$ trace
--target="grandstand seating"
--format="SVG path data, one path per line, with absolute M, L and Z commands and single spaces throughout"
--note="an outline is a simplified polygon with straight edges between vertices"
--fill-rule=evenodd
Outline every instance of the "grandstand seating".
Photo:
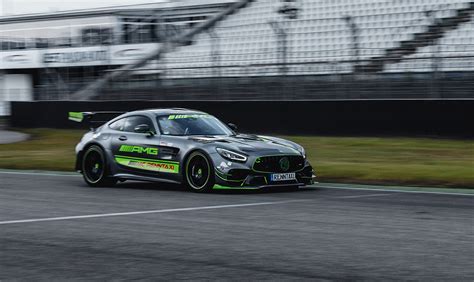
M 196 37 L 193 45 L 181 47 L 174 52 L 167 54 L 164 61 L 167 78 L 214 76 L 217 70 L 211 68 L 219 65 L 219 74 L 223 76 L 274 75 L 281 71 L 277 63 L 281 62 L 283 45 L 279 44 L 275 22 L 285 31 L 287 47 L 287 74 L 316 74 L 349 73 L 353 71 L 376 72 L 431 71 L 433 53 L 444 58 L 440 68 L 444 70 L 472 70 L 474 64 L 466 64 L 464 59 L 458 56 L 474 56 L 474 31 L 471 19 L 474 6 L 474 1 L 458 0 L 342 0 L 296 1 L 299 11 L 297 19 L 285 19 L 276 12 L 283 3 L 275 0 L 259 0 L 221 22 L 214 28 L 213 33 L 203 33 Z M 357 28 L 358 57 L 355 56 L 354 35 L 345 19 L 347 15 L 351 17 Z
M 447 33 L 439 40 L 438 44 L 421 48 L 418 49 L 416 53 L 406 57 L 404 60 L 398 63 L 390 65 L 386 70 L 388 72 L 395 72 L 399 70 L 402 70 L 414 72 L 425 72 L 433 67 L 434 59 L 439 61 L 438 71 L 470 71 L 474 70 L 474 61 L 472 56 L 474 55 L 474 21 L 470 21 L 461 24 L 457 29 Z

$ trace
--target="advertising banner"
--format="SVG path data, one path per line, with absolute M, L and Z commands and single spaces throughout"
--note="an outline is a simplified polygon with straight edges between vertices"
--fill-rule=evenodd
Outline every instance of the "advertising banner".
M 68 48 L 46 49 L 23 50 L 0 52 L 0 69 L 24 69 L 54 67 L 69 67 L 92 66 L 117 65 L 126 65 L 140 59 L 154 51 L 160 46 L 156 43 L 149 43 L 145 44 L 132 44 L 120 45 Z
M 42 51 L 41 58 L 41 62 L 44 67 L 63 67 L 86 66 L 104 65 L 108 65 L 110 61 L 110 54 L 108 46 L 99 46 L 97 47 L 66 48 L 58 49 L 49 49 Z
M 20 50 L 16 51 L 12 51 L 0 52 L 0 69 L 19 69 L 38 68 L 42 67 L 41 61 L 39 55 L 38 50 L 29 50 L 25 51 Z

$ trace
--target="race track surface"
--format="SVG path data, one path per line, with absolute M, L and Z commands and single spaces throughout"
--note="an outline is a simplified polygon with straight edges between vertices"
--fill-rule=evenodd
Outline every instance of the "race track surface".
M 7 144 L 21 142 L 27 140 L 29 137 L 29 135 L 24 133 L 10 131 L 2 130 L 0 128 L 0 144 Z
M 187 279 L 198 280 L 376 280 L 474 281 L 474 196 L 426 194 L 311 188 L 294 192 L 285 191 L 269 192 L 219 192 L 208 194 L 187 193 L 178 187 L 134 182 L 123 183 L 114 188 L 87 188 L 80 176 L 0 173 L 0 280 L 109 280 L 114 279 L 165 280 Z

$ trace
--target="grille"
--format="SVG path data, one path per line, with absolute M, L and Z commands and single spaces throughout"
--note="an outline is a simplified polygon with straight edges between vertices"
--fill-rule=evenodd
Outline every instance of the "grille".
M 259 157 L 255 162 L 253 168 L 255 171 L 273 173 L 277 173 L 294 172 L 300 170 L 304 167 L 304 158 L 301 156 L 297 156 L 293 155 L 287 156 L 284 155 L 280 156 L 271 156 Z M 288 169 L 284 169 L 287 167 L 285 165 L 281 165 L 283 157 L 288 159 Z

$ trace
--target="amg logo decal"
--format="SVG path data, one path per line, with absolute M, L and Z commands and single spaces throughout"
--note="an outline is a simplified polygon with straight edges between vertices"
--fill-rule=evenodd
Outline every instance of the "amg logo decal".
M 153 155 L 158 155 L 158 150 L 157 148 L 147 147 L 136 146 L 128 145 L 121 145 L 120 149 L 119 150 L 120 152 L 124 152 L 135 153 Z

